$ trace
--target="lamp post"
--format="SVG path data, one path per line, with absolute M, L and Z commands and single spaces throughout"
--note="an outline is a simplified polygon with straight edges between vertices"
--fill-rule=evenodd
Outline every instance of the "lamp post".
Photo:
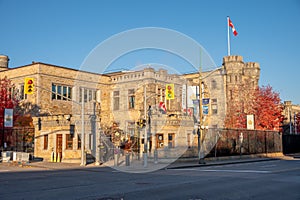
M 200 59 L 199 76 L 199 121 L 197 134 L 198 136 L 198 156 L 199 164 L 204 164 L 204 160 L 201 156 L 201 143 L 203 135 L 203 129 L 202 131 L 203 122 L 203 118 L 202 101 L 202 76 L 201 55 L 201 49 L 200 52 Z
M 80 166 L 84 166 L 86 165 L 85 152 L 84 153 L 85 149 L 85 137 L 84 130 L 85 132 L 84 116 L 84 89 L 82 88 L 82 93 L 81 97 L 82 95 L 81 104 L 81 127 L 82 125 L 81 130 L 81 162 Z
M 145 124 L 146 126 L 145 125 L 144 140 L 144 145 L 143 160 L 144 167 L 147 167 L 147 144 L 148 140 L 147 142 L 148 137 L 147 128 L 147 123 Z M 147 101 L 146 92 L 146 83 L 144 86 L 144 117 L 146 121 L 146 99 Z
M 146 94 L 146 83 L 144 86 L 144 117 L 146 121 L 144 133 L 144 144 L 143 161 L 143 166 L 146 167 L 147 167 L 148 153 L 147 155 L 148 151 L 148 141 L 147 120 L 146 118 L 147 114 L 146 105 L 147 107 L 147 99 L 157 94 L 153 94 L 147 97 Z M 150 111 L 149 113 L 149 118 L 150 116 Z M 148 130 L 151 131 L 150 129 Z M 149 126 L 150 127 L 150 123 Z
M 203 91 L 202 90 L 202 83 L 203 79 L 207 78 L 208 77 L 214 73 L 216 71 L 221 70 L 221 74 L 224 74 L 224 69 L 221 67 L 214 70 L 213 70 L 205 76 L 203 78 L 202 75 L 201 50 L 200 51 L 200 58 L 199 75 L 199 121 L 197 133 L 198 137 L 198 158 L 199 164 L 205 164 L 204 157 L 201 156 L 201 143 L 203 139 L 203 112 L 202 103 L 203 105 L 202 98 L 203 98 L 202 95 Z

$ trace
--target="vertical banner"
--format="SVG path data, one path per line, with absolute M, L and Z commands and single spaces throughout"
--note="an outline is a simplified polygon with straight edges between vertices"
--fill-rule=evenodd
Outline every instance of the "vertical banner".
M 13 109 L 5 109 L 4 114 L 4 127 L 13 127 Z
M 182 85 L 182 109 L 185 110 L 186 110 L 187 106 L 187 86 L 186 85 Z
M 203 105 L 202 107 L 202 111 L 204 115 L 208 115 L 209 113 L 209 107 L 207 105 Z
M 247 129 L 255 130 L 254 129 L 254 115 L 247 115 Z
M 209 100 L 211 99 L 208 98 L 203 98 L 202 101 L 203 106 L 204 105 L 208 105 L 209 104 Z

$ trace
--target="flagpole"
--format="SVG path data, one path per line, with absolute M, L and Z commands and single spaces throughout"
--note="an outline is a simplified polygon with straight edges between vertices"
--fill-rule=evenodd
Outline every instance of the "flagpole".
M 228 42 L 227 40 L 228 50 L 228 56 L 230 56 L 230 40 L 229 27 L 229 16 L 227 16 L 227 38 Z

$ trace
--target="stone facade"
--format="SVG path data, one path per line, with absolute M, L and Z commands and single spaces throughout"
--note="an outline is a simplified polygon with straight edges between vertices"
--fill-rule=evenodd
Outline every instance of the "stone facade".
M 42 63 L 36 63 L 11 69 L 7 68 L 8 57 L 0 57 L 1 66 L 0 77 L 8 76 L 19 90 L 20 104 L 26 113 L 33 115 L 35 130 L 35 156 L 50 160 L 53 151 L 59 153 L 60 159 L 64 162 L 79 162 L 81 157 L 81 121 L 82 107 L 84 111 L 85 137 L 85 151 L 95 156 L 98 150 L 98 132 L 106 127 L 110 127 L 114 121 L 128 136 L 140 134 L 142 140 L 145 136 L 145 130 L 137 131 L 136 122 L 148 117 L 149 106 L 151 106 L 151 129 L 149 137 L 151 144 L 149 148 L 161 150 L 171 149 L 176 157 L 175 147 L 187 147 L 194 157 L 197 153 L 197 136 L 194 131 L 194 125 L 197 120 L 197 116 L 189 115 L 187 106 L 183 109 L 182 104 L 187 94 L 183 92 L 186 86 L 199 86 L 199 73 L 179 75 L 175 74 L 170 74 L 165 70 L 155 70 L 151 67 L 136 71 L 117 72 L 108 74 L 98 74 Z M 223 65 L 218 69 L 202 73 L 203 89 L 203 98 L 210 100 L 205 105 L 208 109 L 204 117 L 204 126 L 208 128 L 222 128 L 225 118 L 229 92 L 235 85 L 237 81 L 251 82 L 254 86 L 258 84 L 259 76 L 259 65 L 255 63 L 244 63 L 241 56 L 228 56 L 223 58 Z M 35 82 L 35 92 L 31 95 L 24 95 L 24 77 L 32 77 Z M 168 83 L 174 83 L 175 92 L 175 98 L 167 101 L 165 91 Z M 163 114 L 158 107 L 161 102 L 165 105 L 168 114 Z M 194 93 L 194 101 L 199 97 Z M 90 119 L 95 115 L 95 121 Z
M 283 104 L 283 113 L 282 113 L 284 117 L 283 126 L 283 133 L 286 134 L 298 134 L 299 132 L 299 130 L 295 129 L 295 125 L 299 123 L 295 117 L 296 115 L 300 113 L 300 105 L 296 105 L 291 102 L 293 101 L 284 101 Z

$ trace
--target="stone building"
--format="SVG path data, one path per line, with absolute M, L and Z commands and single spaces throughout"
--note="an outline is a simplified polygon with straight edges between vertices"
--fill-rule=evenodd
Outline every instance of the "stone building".
M 296 120 L 299 120 L 296 116 L 300 113 L 300 105 L 296 105 L 291 102 L 293 101 L 284 101 L 283 104 L 283 114 L 284 118 L 283 125 L 283 130 L 282 130 L 284 134 L 298 134 L 300 131 L 299 129 L 298 131 L 296 125 L 300 123 Z
M 1 77 L 7 76 L 15 84 L 20 102 L 20 107 L 24 113 L 30 113 L 33 118 L 33 123 L 35 127 L 35 156 L 50 160 L 52 151 L 56 152 L 64 161 L 71 161 L 80 157 L 81 141 L 80 135 L 81 125 L 81 118 L 80 114 L 81 110 L 82 100 L 84 101 L 85 119 L 85 123 L 89 124 L 90 116 L 95 112 L 97 115 L 100 111 L 100 100 L 106 98 L 105 96 L 109 91 L 108 85 L 110 78 L 106 76 L 87 72 L 83 72 L 76 70 L 37 62 L 33 62 L 32 64 L 10 69 L 2 66 Z M 24 93 L 24 80 L 26 76 L 34 79 L 34 93 L 31 95 Z M 91 141 L 96 139 L 92 134 L 90 126 L 87 125 L 85 130 L 86 136 L 86 147 L 92 151 Z M 111 115 L 108 110 L 104 107 L 101 117 L 104 122 L 111 120 Z
M 135 71 L 124 71 L 102 74 L 81 71 L 60 66 L 37 62 L 16 68 L 8 68 L 8 56 L 0 56 L 0 77 L 7 76 L 17 87 L 21 106 L 26 113 L 30 113 L 34 120 L 35 132 L 35 156 L 50 160 L 53 151 L 64 162 L 80 162 L 82 143 L 81 145 L 82 122 L 84 122 L 85 146 L 85 152 L 98 158 L 99 150 L 99 132 L 115 123 L 125 133 L 124 138 L 139 137 L 140 149 L 144 148 L 143 141 L 148 134 L 148 147 L 150 151 L 154 149 L 162 150 L 170 149 L 176 157 L 176 148 L 188 149 L 192 156 L 197 155 L 197 136 L 194 130 L 198 120 L 199 112 L 199 73 L 183 74 L 170 74 L 165 69 L 156 70 L 150 67 Z M 250 83 L 254 87 L 258 85 L 260 69 L 258 63 L 244 63 L 241 56 L 226 56 L 223 60 L 223 65 L 215 70 L 202 73 L 203 110 L 204 116 L 203 120 L 205 128 L 223 128 L 227 105 L 233 97 L 232 90 L 239 83 Z M 33 77 L 35 84 L 35 92 L 31 95 L 24 94 L 24 77 Z M 170 100 L 166 99 L 166 84 L 174 84 L 174 90 L 175 98 Z M 137 123 L 142 119 L 149 120 L 149 115 L 151 122 L 151 130 L 137 127 Z M 81 117 L 84 110 L 84 118 Z

